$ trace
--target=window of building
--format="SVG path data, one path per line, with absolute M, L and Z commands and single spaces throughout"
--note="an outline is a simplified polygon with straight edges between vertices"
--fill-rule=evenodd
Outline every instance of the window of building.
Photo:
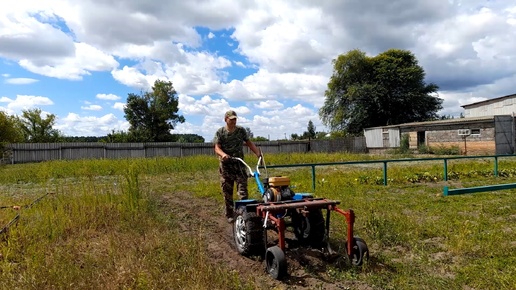
M 470 130 L 471 134 L 471 135 L 480 136 L 480 131 L 482 130 L 478 129 L 472 129 Z

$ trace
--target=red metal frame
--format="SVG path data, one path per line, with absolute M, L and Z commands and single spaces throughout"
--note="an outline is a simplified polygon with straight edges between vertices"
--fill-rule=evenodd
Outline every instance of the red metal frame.
M 259 204 L 256 209 L 257 214 L 265 220 L 268 219 L 275 225 L 278 232 L 279 246 L 283 252 L 285 249 L 285 223 L 283 217 L 277 217 L 278 214 L 282 214 L 286 209 L 296 209 L 301 208 L 307 210 L 316 208 L 319 209 L 325 209 L 335 211 L 346 218 L 347 228 L 347 254 L 351 256 L 353 245 L 353 226 L 355 219 L 354 211 L 350 209 L 346 211 L 337 207 L 338 201 L 323 199 L 317 199 L 309 198 L 291 202 L 280 202 Z

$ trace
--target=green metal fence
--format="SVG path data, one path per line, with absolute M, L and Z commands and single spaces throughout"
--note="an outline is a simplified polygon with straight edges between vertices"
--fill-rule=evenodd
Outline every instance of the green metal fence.
M 443 195 L 445 196 L 454 195 L 458 195 L 472 193 L 501 190 L 512 189 L 516 188 L 516 183 L 510 183 L 508 184 L 502 184 L 483 186 L 471 187 L 467 188 L 449 189 L 447 185 L 443 189 Z
M 388 174 L 388 163 L 406 162 L 443 161 L 443 179 L 448 182 L 448 161 L 452 160 L 463 159 L 494 159 L 494 165 L 493 172 L 496 177 L 498 176 L 498 166 L 499 158 L 516 157 L 516 155 L 485 155 L 483 156 L 461 156 L 447 157 L 425 158 L 403 159 L 374 160 L 360 161 L 333 162 L 323 163 L 309 163 L 299 164 L 277 165 L 267 165 L 267 168 L 278 168 L 301 167 L 311 167 L 312 179 L 312 189 L 315 190 L 316 180 L 316 173 L 315 168 L 322 166 L 346 165 L 367 164 L 383 164 L 383 184 L 387 186 Z

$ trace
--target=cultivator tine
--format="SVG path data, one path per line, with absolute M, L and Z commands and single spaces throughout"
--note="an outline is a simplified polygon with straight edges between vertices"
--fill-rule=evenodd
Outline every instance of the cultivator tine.
M 268 219 L 269 215 L 269 211 L 267 211 L 265 215 L 265 217 L 263 227 L 266 228 L 267 226 Z
M 326 234 L 325 233 L 326 239 L 328 242 L 329 245 L 329 238 L 330 222 L 330 209 L 327 209 L 326 216 L 326 224 L 325 228 Z

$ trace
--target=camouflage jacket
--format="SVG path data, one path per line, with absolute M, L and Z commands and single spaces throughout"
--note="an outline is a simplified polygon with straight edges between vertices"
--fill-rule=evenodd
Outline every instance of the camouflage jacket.
M 233 157 L 237 157 L 244 158 L 243 147 L 243 143 L 248 141 L 249 139 L 246 129 L 240 126 L 236 126 L 235 130 L 233 132 L 229 132 L 226 127 L 222 127 L 218 129 L 215 135 L 214 142 L 219 144 L 222 150 L 227 154 Z

